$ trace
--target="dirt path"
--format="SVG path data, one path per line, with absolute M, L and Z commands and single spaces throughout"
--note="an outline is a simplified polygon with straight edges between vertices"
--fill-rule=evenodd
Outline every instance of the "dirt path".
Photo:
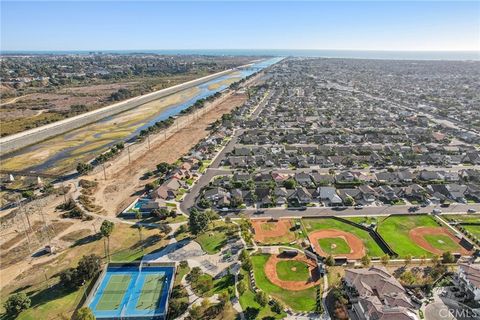
M 471 252 L 467 250 L 460 244 L 460 240 L 453 235 L 444 227 L 418 227 L 413 229 L 409 233 L 409 237 L 418 245 L 424 249 L 432 253 L 439 255 L 443 254 L 443 251 L 431 245 L 425 238 L 426 235 L 442 235 L 447 236 L 455 242 L 458 246 L 458 251 L 451 253 L 460 253 L 463 255 L 469 255 Z
M 11 98 L 8 100 L 0 103 L 0 106 L 3 106 L 14 103 L 20 99 L 24 98 L 30 95 L 31 94 L 27 94 L 27 95 L 20 96 L 12 98 Z
M 311 260 L 307 259 L 306 256 L 298 254 L 297 256 L 290 258 L 281 258 L 277 255 L 272 255 L 268 260 L 264 267 L 267 278 L 274 284 L 284 289 L 292 291 L 301 291 L 320 284 L 320 277 L 317 268 L 316 264 Z M 286 261 L 289 260 L 293 260 L 303 262 L 308 265 L 309 273 L 311 275 L 309 279 L 305 281 L 287 281 L 279 279 L 277 274 L 276 267 L 277 263 L 281 261 Z
M 319 239 L 328 238 L 341 238 L 345 240 L 350 248 L 351 252 L 347 254 L 337 255 L 351 259 L 359 259 L 363 257 L 366 252 L 365 247 L 362 240 L 353 234 L 344 231 L 333 229 L 326 229 L 313 232 L 308 235 L 310 243 L 318 254 L 326 258 L 329 254 L 324 251 L 320 246 Z

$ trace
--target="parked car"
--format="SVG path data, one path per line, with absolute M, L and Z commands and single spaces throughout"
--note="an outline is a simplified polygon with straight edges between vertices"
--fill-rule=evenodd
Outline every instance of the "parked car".
M 435 214 L 441 214 L 442 212 L 440 209 L 436 208 L 432 210 L 432 213 Z
M 355 205 L 354 209 L 358 210 L 363 209 L 363 205 Z
M 409 208 L 408 211 L 411 212 L 415 212 L 419 210 L 420 209 L 419 206 L 413 206 Z
M 473 213 L 471 214 L 476 213 L 476 210 L 472 208 L 469 208 L 467 211 L 467 213 Z

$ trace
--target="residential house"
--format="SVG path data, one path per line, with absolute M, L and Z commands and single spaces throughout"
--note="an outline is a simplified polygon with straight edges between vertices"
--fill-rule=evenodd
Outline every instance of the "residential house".
M 296 205 L 306 205 L 312 201 L 312 196 L 308 190 L 305 187 L 301 186 L 297 186 L 293 192 L 288 197 L 288 201 Z
M 470 297 L 476 301 L 480 301 L 480 264 L 459 263 L 458 265 L 459 267 L 456 276 L 460 286 Z
M 416 311 L 416 307 L 409 297 L 401 284 L 391 275 L 387 271 L 384 267 L 371 267 L 367 269 L 346 269 L 345 272 L 344 282 L 347 290 L 346 290 L 352 304 L 352 309 L 358 318 L 362 320 L 418 320 L 419 318 Z
M 337 193 L 335 188 L 333 187 L 320 187 L 317 189 L 317 193 L 320 200 L 327 206 L 338 206 L 342 205 L 342 200 Z

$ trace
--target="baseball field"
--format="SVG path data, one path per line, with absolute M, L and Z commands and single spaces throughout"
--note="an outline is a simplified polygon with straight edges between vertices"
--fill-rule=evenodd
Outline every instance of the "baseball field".
M 447 251 L 454 253 L 468 254 L 469 252 L 460 245 L 460 239 L 455 236 L 453 232 L 446 227 L 438 224 L 431 215 L 411 215 L 407 216 L 390 216 L 381 220 L 380 218 L 377 230 L 382 237 L 400 257 L 410 256 L 415 257 L 439 255 Z
M 367 254 L 373 257 L 379 257 L 384 255 L 383 251 L 380 247 L 367 231 L 353 226 L 335 219 L 322 219 L 306 218 L 302 220 L 302 224 L 312 245 L 321 256 L 327 256 L 329 255 L 345 257 L 351 259 L 359 259 Z
M 316 307 L 316 291 L 321 282 L 319 278 L 312 278 L 312 274 L 314 266 L 303 257 L 299 257 L 295 259 L 284 259 L 274 255 L 262 254 L 251 255 L 255 279 L 256 286 L 266 293 L 278 299 L 287 306 L 296 311 L 314 311 Z

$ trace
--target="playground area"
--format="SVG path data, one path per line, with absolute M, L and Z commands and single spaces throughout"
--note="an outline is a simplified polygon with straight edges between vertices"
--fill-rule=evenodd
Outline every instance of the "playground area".
M 162 319 L 166 317 L 168 298 L 175 271 L 175 266 L 163 266 L 155 264 L 137 264 L 117 265 L 111 264 L 107 268 L 90 294 L 87 300 L 87 304 L 92 310 L 97 319 L 112 319 L 116 318 L 127 319 Z

